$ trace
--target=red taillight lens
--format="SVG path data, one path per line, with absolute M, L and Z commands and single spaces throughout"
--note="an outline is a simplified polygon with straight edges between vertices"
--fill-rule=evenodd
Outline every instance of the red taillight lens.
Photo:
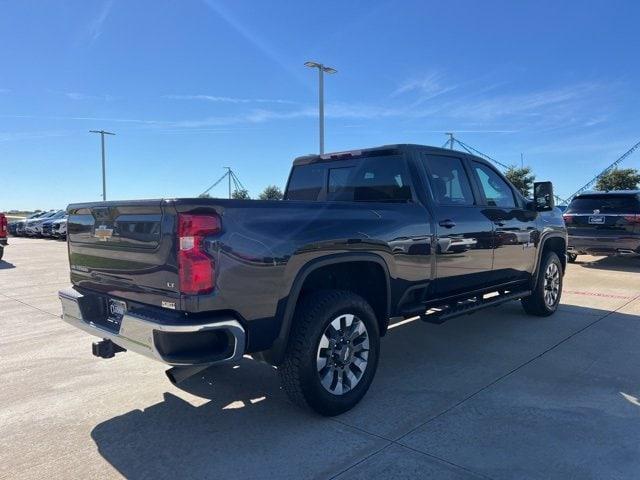
M 4 215 L 0 216 L 0 237 L 6 237 L 7 235 L 7 226 L 8 222 L 6 217 Z
M 573 216 L 571 215 L 563 215 L 564 220 L 565 224 L 571 224 L 573 221 Z
M 636 214 L 634 215 L 628 215 L 624 216 L 624 218 L 627 222 L 632 224 L 636 224 L 640 225 L 640 214 Z
M 178 260 L 180 287 L 180 292 L 184 294 L 193 295 L 210 293 L 215 285 L 215 271 L 212 259 L 204 252 L 202 243 L 205 237 L 219 232 L 221 228 L 220 218 L 218 216 L 204 215 L 180 214 L 178 218 L 178 231 L 179 243 Z

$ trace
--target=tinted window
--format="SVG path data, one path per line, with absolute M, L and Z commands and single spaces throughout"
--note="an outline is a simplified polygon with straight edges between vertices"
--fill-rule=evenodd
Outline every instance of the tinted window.
M 328 195 L 331 200 L 353 200 L 353 189 L 349 189 L 348 186 L 349 177 L 353 175 L 354 167 L 344 167 L 340 168 L 329 168 L 328 185 Z
M 451 157 L 428 156 L 430 182 L 436 201 L 443 204 L 473 205 L 474 200 L 469 180 L 464 169 L 460 159 Z
M 318 200 L 324 187 L 325 173 L 328 169 L 326 183 L 326 200 L 331 201 L 385 202 L 406 202 L 412 199 L 409 177 L 405 161 L 402 156 L 385 156 L 353 158 L 346 161 L 335 161 L 323 163 L 295 166 L 289 184 L 286 198 L 292 200 Z
M 478 178 L 481 189 L 489 206 L 505 207 L 510 208 L 516 207 L 513 192 L 505 180 L 491 168 L 483 164 L 477 162 L 473 162 L 475 172 Z
M 600 210 L 600 213 L 640 213 L 640 208 L 637 195 L 606 194 L 600 195 L 582 195 L 573 199 L 566 211 L 573 213 L 593 213 L 594 210 Z
M 328 193 L 327 200 L 370 202 L 402 202 L 411 200 L 411 192 L 408 173 L 404 159 L 400 156 L 363 158 L 357 161 L 353 166 L 334 168 L 329 168 Z
M 321 165 L 311 165 L 294 166 L 287 189 L 286 199 L 291 200 L 317 200 L 323 187 L 325 179 L 325 168 Z

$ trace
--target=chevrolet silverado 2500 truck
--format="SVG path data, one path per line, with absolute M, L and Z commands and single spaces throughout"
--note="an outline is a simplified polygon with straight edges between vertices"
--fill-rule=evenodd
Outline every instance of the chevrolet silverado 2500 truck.
M 283 201 L 204 199 L 173 199 L 72 204 L 68 208 L 68 247 L 73 288 L 59 292 L 65 321 L 105 340 L 93 344 L 94 355 L 109 358 L 125 348 L 169 364 L 168 377 L 176 382 L 210 365 L 238 360 L 245 354 L 277 366 L 284 390 L 295 403 L 308 406 L 324 415 L 336 415 L 353 407 L 367 392 L 377 368 L 380 340 L 392 319 L 417 317 L 435 323 L 509 300 L 521 299 L 525 312 L 542 317 L 554 313 L 560 300 L 568 239 L 560 211 L 554 208 L 550 182 L 536 183 L 533 202 L 524 198 L 493 166 L 482 159 L 455 151 L 415 145 L 393 145 L 361 150 L 301 157 L 294 161 Z

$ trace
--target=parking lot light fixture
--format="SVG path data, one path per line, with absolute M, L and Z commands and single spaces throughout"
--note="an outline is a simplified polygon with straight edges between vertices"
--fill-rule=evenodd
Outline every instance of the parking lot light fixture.
M 338 72 L 335 68 L 329 67 L 317 62 L 312 61 L 308 61 L 303 64 L 310 68 L 317 68 L 319 73 L 319 153 L 324 154 L 324 73 L 333 74 Z
M 101 145 L 102 167 L 102 181 L 103 191 L 102 196 L 103 201 L 106 201 L 106 186 L 105 151 L 105 144 L 104 135 L 115 135 L 115 133 L 110 132 L 102 130 L 90 130 L 89 133 L 99 133 L 101 136 Z

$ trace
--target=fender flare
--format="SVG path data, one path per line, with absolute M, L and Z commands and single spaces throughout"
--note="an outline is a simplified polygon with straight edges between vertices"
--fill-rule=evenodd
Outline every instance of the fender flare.
M 536 285 L 540 269 L 542 258 L 542 254 L 544 250 L 545 243 L 551 238 L 560 238 L 564 241 L 565 245 L 565 257 L 566 255 L 566 247 L 568 243 L 566 235 L 556 231 L 544 233 L 541 236 L 539 246 L 537 250 L 536 259 L 536 263 L 534 273 L 532 277 L 532 286 Z M 566 265 L 566 257 L 563 262 L 561 258 L 562 265 Z
M 288 342 L 294 314 L 303 284 L 309 275 L 318 269 L 330 265 L 349 262 L 373 262 L 381 266 L 384 272 L 386 287 L 386 318 L 389 318 L 391 307 L 391 294 L 390 277 L 388 265 L 382 257 L 372 253 L 347 253 L 331 254 L 314 259 L 304 264 L 293 281 L 289 294 L 283 302 L 284 307 L 277 309 L 283 312 L 278 315 L 281 319 L 279 335 L 272 344 L 271 348 L 264 353 L 264 360 L 273 365 L 277 365 L 282 362 Z

